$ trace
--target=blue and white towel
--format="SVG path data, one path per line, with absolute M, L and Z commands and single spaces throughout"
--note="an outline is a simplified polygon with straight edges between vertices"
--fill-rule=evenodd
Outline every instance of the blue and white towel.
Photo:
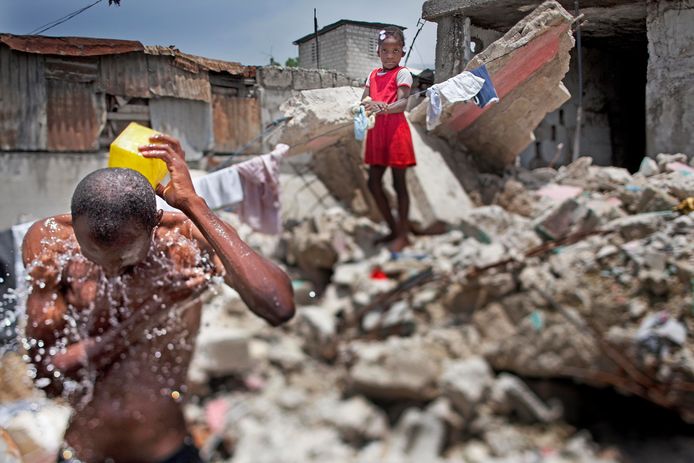
M 427 95 L 429 98 L 429 104 L 427 114 L 427 129 L 431 130 L 439 124 L 439 120 L 442 110 L 443 102 L 442 97 L 449 103 L 472 100 L 478 94 L 485 84 L 484 78 L 479 77 L 468 71 L 465 71 L 445 81 L 434 85 L 427 90 Z
M 491 78 L 487 70 L 486 65 L 483 65 L 470 71 L 474 75 L 484 79 L 484 84 L 474 99 L 475 102 L 479 107 L 484 108 L 489 104 L 498 102 L 499 98 L 497 94 Z

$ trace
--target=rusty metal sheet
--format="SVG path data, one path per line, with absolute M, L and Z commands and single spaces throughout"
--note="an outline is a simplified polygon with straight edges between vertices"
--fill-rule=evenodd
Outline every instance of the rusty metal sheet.
M 106 121 L 106 108 L 104 95 L 95 92 L 95 84 L 52 79 L 46 79 L 47 94 L 48 150 L 55 151 L 93 151 L 99 149 L 99 136 Z
M 93 82 L 97 79 L 98 69 L 98 58 L 68 57 L 59 57 L 50 55 L 45 57 L 45 77 L 48 79 L 68 80 L 76 82 L 85 82 L 83 83 Z
M 211 93 L 208 75 L 206 71 L 197 73 L 186 71 L 174 65 L 172 58 L 167 56 L 153 56 L 149 55 L 147 59 L 149 84 L 152 95 L 163 97 L 173 97 L 210 102 L 211 98 Z
M 179 139 L 185 151 L 187 159 L 198 159 L 213 146 L 212 113 L 210 104 L 202 101 L 187 100 L 178 98 L 152 98 L 149 103 L 151 127 L 161 132 L 173 135 Z
M 214 128 L 214 151 L 221 153 L 231 153 L 261 133 L 260 111 L 260 105 L 257 98 L 243 98 L 227 95 L 213 90 L 213 97 L 212 101 Z
M 224 72 L 236 76 L 248 78 L 255 78 L 256 70 L 256 66 L 245 66 L 237 62 L 232 62 L 207 58 L 182 52 L 176 48 L 159 46 L 145 46 L 145 53 L 149 55 L 158 56 L 171 56 L 175 65 L 187 71 L 195 73 L 203 71 Z
M 147 57 L 141 53 L 129 53 L 120 55 L 106 56 L 101 57 L 100 62 L 100 68 L 99 85 L 101 90 L 105 93 L 121 96 L 148 98 L 152 95 L 149 90 L 149 82 L 147 64 Z
M 96 56 L 118 54 L 144 50 L 143 45 L 137 41 L 94 38 L 68 37 L 50 37 L 40 36 L 0 34 L 0 41 L 15 50 L 27 53 L 60 55 L 65 56 Z
M 46 89 L 44 74 L 44 57 L 15 52 L 4 46 L 0 46 L 0 150 L 45 150 L 47 141 Z

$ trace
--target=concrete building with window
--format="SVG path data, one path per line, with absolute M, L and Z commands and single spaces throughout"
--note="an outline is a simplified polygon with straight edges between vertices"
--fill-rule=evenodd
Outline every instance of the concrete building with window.
M 337 71 L 356 79 L 366 79 L 369 72 L 380 65 L 380 61 L 377 55 L 378 37 L 378 32 L 387 27 L 396 27 L 404 31 L 405 27 L 392 24 L 355 21 L 343 19 L 320 29 L 317 34 L 311 33 L 293 42 L 299 49 L 299 67 L 307 69 L 325 69 Z

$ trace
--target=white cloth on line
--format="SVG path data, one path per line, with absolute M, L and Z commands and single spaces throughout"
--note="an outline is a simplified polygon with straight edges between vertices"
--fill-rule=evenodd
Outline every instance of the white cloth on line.
M 484 86 L 485 80 L 475 75 L 468 71 L 464 71 L 443 82 L 434 85 L 428 89 L 427 94 L 429 97 L 429 107 L 427 113 L 427 127 L 430 131 L 439 124 L 439 120 L 442 110 L 443 102 L 439 96 L 442 96 L 447 102 L 452 103 L 470 100 L 476 96 Z
M 217 209 L 239 203 L 244 199 L 243 190 L 239 174 L 236 166 L 231 166 L 193 179 L 193 184 L 197 194 L 203 198 L 211 209 Z M 176 211 L 178 210 L 168 205 L 164 200 L 157 196 L 157 207 L 166 211 Z

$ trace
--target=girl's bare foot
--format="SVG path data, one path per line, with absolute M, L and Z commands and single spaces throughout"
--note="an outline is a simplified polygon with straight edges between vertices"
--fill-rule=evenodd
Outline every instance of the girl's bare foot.
M 408 235 L 397 235 L 393 242 L 390 244 L 389 249 L 393 252 L 399 252 L 403 250 L 403 249 L 411 244 L 407 236 Z

